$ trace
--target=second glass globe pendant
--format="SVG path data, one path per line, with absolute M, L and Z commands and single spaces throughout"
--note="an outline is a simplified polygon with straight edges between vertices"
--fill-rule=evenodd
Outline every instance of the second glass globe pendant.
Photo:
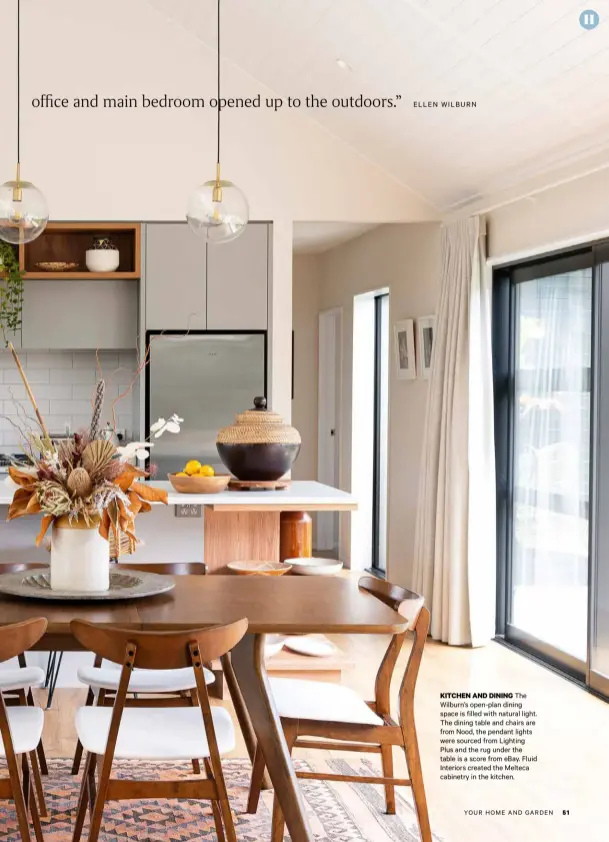
M 20 0 L 17 0 L 17 158 L 16 179 L 0 184 L 0 239 L 11 244 L 27 243 L 36 239 L 45 229 L 49 216 L 46 200 L 41 192 L 32 183 L 21 180 L 20 163 Z
M 220 72 L 221 61 L 220 48 L 220 0 L 217 1 L 217 158 L 215 179 L 206 182 L 195 189 L 189 198 L 186 215 L 189 226 L 197 234 L 204 237 L 210 242 L 227 242 L 236 238 L 244 231 L 249 219 L 249 206 L 244 193 L 230 181 L 222 179 L 220 171 L 220 125 L 221 117 Z

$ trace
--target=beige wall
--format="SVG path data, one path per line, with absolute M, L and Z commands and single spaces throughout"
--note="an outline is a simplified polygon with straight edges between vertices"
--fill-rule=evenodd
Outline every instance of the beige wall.
M 487 214 L 489 258 L 495 263 L 530 254 L 540 253 L 578 243 L 594 240 L 609 235 L 608 197 L 609 193 L 609 167 L 534 195 L 505 205 Z
M 292 421 L 301 434 L 302 441 L 301 451 L 292 471 L 293 479 L 306 480 L 317 479 L 318 388 L 318 331 L 320 263 L 320 256 L 312 255 L 295 255 L 293 263 L 293 290 L 292 294 L 294 341 L 294 398 L 292 402 Z
M 340 442 L 341 446 L 340 486 L 348 491 L 351 486 L 351 422 L 353 339 L 353 296 L 385 287 L 390 289 L 390 321 L 433 314 L 438 303 L 440 250 L 439 224 L 417 224 L 413 225 L 385 225 L 317 257 L 317 264 L 320 268 L 319 309 L 343 308 L 343 350 Z M 389 452 L 388 572 L 392 581 L 409 586 L 412 569 L 419 472 L 427 390 L 427 381 L 397 381 L 392 337 L 390 379 Z M 315 275 L 314 264 L 297 257 L 295 261 L 294 301 L 304 298 L 307 278 Z M 312 433 L 316 433 L 306 401 L 294 402 L 294 422 L 307 424 Z M 341 550 L 345 558 L 349 558 L 349 516 L 343 516 L 341 524 Z M 309 326 L 304 332 L 309 337 L 311 357 L 316 354 L 316 333 L 311 322 L 314 314 L 308 309 Z M 316 383 L 308 370 L 309 388 L 316 398 Z

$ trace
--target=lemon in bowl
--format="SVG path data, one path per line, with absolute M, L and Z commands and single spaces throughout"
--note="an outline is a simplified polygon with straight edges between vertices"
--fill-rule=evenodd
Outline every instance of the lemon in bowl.
M 184 469 L 184 473 L 189 476 L 193 476 L 199 472 L 202 466 L 198 460 L 192 460 L 188 461 Z

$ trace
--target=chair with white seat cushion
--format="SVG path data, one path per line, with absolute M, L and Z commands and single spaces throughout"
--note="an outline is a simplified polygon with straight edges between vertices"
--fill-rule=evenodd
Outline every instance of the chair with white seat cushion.
M 144 700 L 148 706 L 197 706 L 196 678 L 191 667 L 178 670 L 135 670 L 131 675 L 127 705 L 143 703 L 140 697 L 152 694 L 156 698 Z M 92 666 L 84 666 L 78 669 L 78 679 L 90 688 L 85 705 L 111 705 L 118 688 L 120 677 L 120 665 L 106 662 L 97 656 Z M 206 575 L 206 566 L 202 563 L 133 564 L 127 563 L 119 566 L 126 569 L 170 575 Z M 72 775 L 78 774 L 82 757 L 82 745 L 78 741 L 72 767 Z M 212 685 L 217 680 L 212 670 L 204 669 L 206 685 Z M 200 773 L 200 764 L 195 754 L 192 760 L 194 773 Z
M 43 842 L 39 810 L 34 791 L 34 782 L 28 760 L 36 760 L 36 750 L 41 741 L 44 722 L 44 712 L 38 707 L 27 705 L 25 695 L 27 683 L 20 685 L 14 673 L 11 678 L 5 681 L 6 692 L 18 691 L 22 694 L 23 704 L 9 706 L 5 700 L 4 688 L 0 688 L 0 758 L 5 760 L 8 768 L 8 778 L 0 778 L 0 799 L 8 799 L 14 802 L 22 842 L 31 842 L 29 816 L 32 821 L 38 842 Z M 0 661 L 7 661 L 20 655 L 39 641 L 47 627 L 47 619 L 41 618 L 0 627 Z M 36 678 L 35 673 L 30 673 L 28 678 Z
M 122 658 L 119 683 L 111 707 L 85 706 L 78 709 L 75 722 L 79 741 L 87 752 L 72 842 L 79 842 L 88 806 L 91 813 L 88 842 L 98 842 L 105 802 L 109 800 L 129 800 L 158 797 L 211 800 L 218 840 L 237 841 L 220 758 L 235 747 L 235 733 L 230 715 L 224 708 L 211 707 L 202 664 L 224 656 L 241 640 L 247 630 L 247 620 L 243 619 L 227 626 L 168 633 L 140 632 L 127 629 L 101 627 L 79 620 L 72 621 L 71 630 L 75 639 L 87 649 L 116 664 Z M 197 707 L 125 707 L 131 680 L 137 668 L 144 670 L 172 670 L 189 668 L 196 677 Z M 187 760 L 194 756 L 204 759 L 206 777 L 173 780 L 169 782 L 126 779 L 111 776 L 114 759 Z
M 0 670 L 0 691 L 3 695 L 5 704 L 9 708 L 29 705 L 33 710 L 37 711 L 32 693 L 32 688 L 36 689 L 42 687 L 45 681 L 44 671 L 38 667 L 27 667 L 24 653 L 19 653 L 18 657 L 19 667 Z M 43 747 L 42 740 L 39 740 L 30 758 L 34 785 L 38 800 L 40 815 L 46 818 L 47 814 L 46 803 L 44 797 L 41 774 L 49 774 Z M 23 715 L 17 713 L 17 717 Z
M 422 842 L 432 841 L 414 718 L 414 695 L 419 668 L 429 627 L 430 615 L 421 596 L 373 577 L 365 577 L 359 581 L 360 588 L 394 609 L 408 620 L 408 630 L 393 636 L 377 675 L 374 701 L 366 702 L 354 691 L 342 685 L 293 679 L 270 679 L 270 686 L 290 752 L 295 748 L 369 752 L 381 754 L 382 778 L 326 774 L 314 772 L 297 772 L 297 777 L 330 781 L 348 781 L 364 783 L 382 783 L 385 788 L 387 814 L 395 814 L 395 786 L 408 786 L 412 788 Z M 397 722 L 392 718 L 390 707 L 390 688 L 397 661 L 409 630 L 413 633 L 414 640 L 399 693 L 399 714 Z M 262 752 L 256 752 L 247 812 L 257 811 L 265 765 Z M 395 779 L 393 765 L 393 746 L 398 746 L 405 750 L 409 779 Z M 275 796 L 272 827 L 272 842 L 279 842 L 283 839 L 284 821 L 278 801 Z

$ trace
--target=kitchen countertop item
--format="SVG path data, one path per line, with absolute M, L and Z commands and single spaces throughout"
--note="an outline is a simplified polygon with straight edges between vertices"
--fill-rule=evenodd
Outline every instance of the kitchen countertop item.
M 290 565 L 278 562 L 264 561 L 238 561 L 227 564 L 228 569 L 239 575 L 248 575 L 281 576 L 289 572 L 291 569 Z
M 289 558 L 285 559 L 285 563 L 292 565 L 292 572 L 299 575 L 318 576 L 329 576 L 336 575 L 343 569 L 343 562 L 334 559 L 311 557 L 306 558 Z
M 269 481 L 278 480 L 288 472 L 298 455 L 301 444 L 301 436 L 295 428 L 284 423 L 282 417 L 277 413 L 267 409 L 266 397 L 255 397 L 254 408 L 237 415 L 234 424 L 220 429 L 217 439 L 217 447 L 221 460 L 239 481 Z
M 175 474 L 168 474 L 168 478 L 175 491 L 182 494 L 216 494 L 225 491 L 230 481 L 230 475 L 216 475 L 207 477 L 203 476 L 178 476 Z

